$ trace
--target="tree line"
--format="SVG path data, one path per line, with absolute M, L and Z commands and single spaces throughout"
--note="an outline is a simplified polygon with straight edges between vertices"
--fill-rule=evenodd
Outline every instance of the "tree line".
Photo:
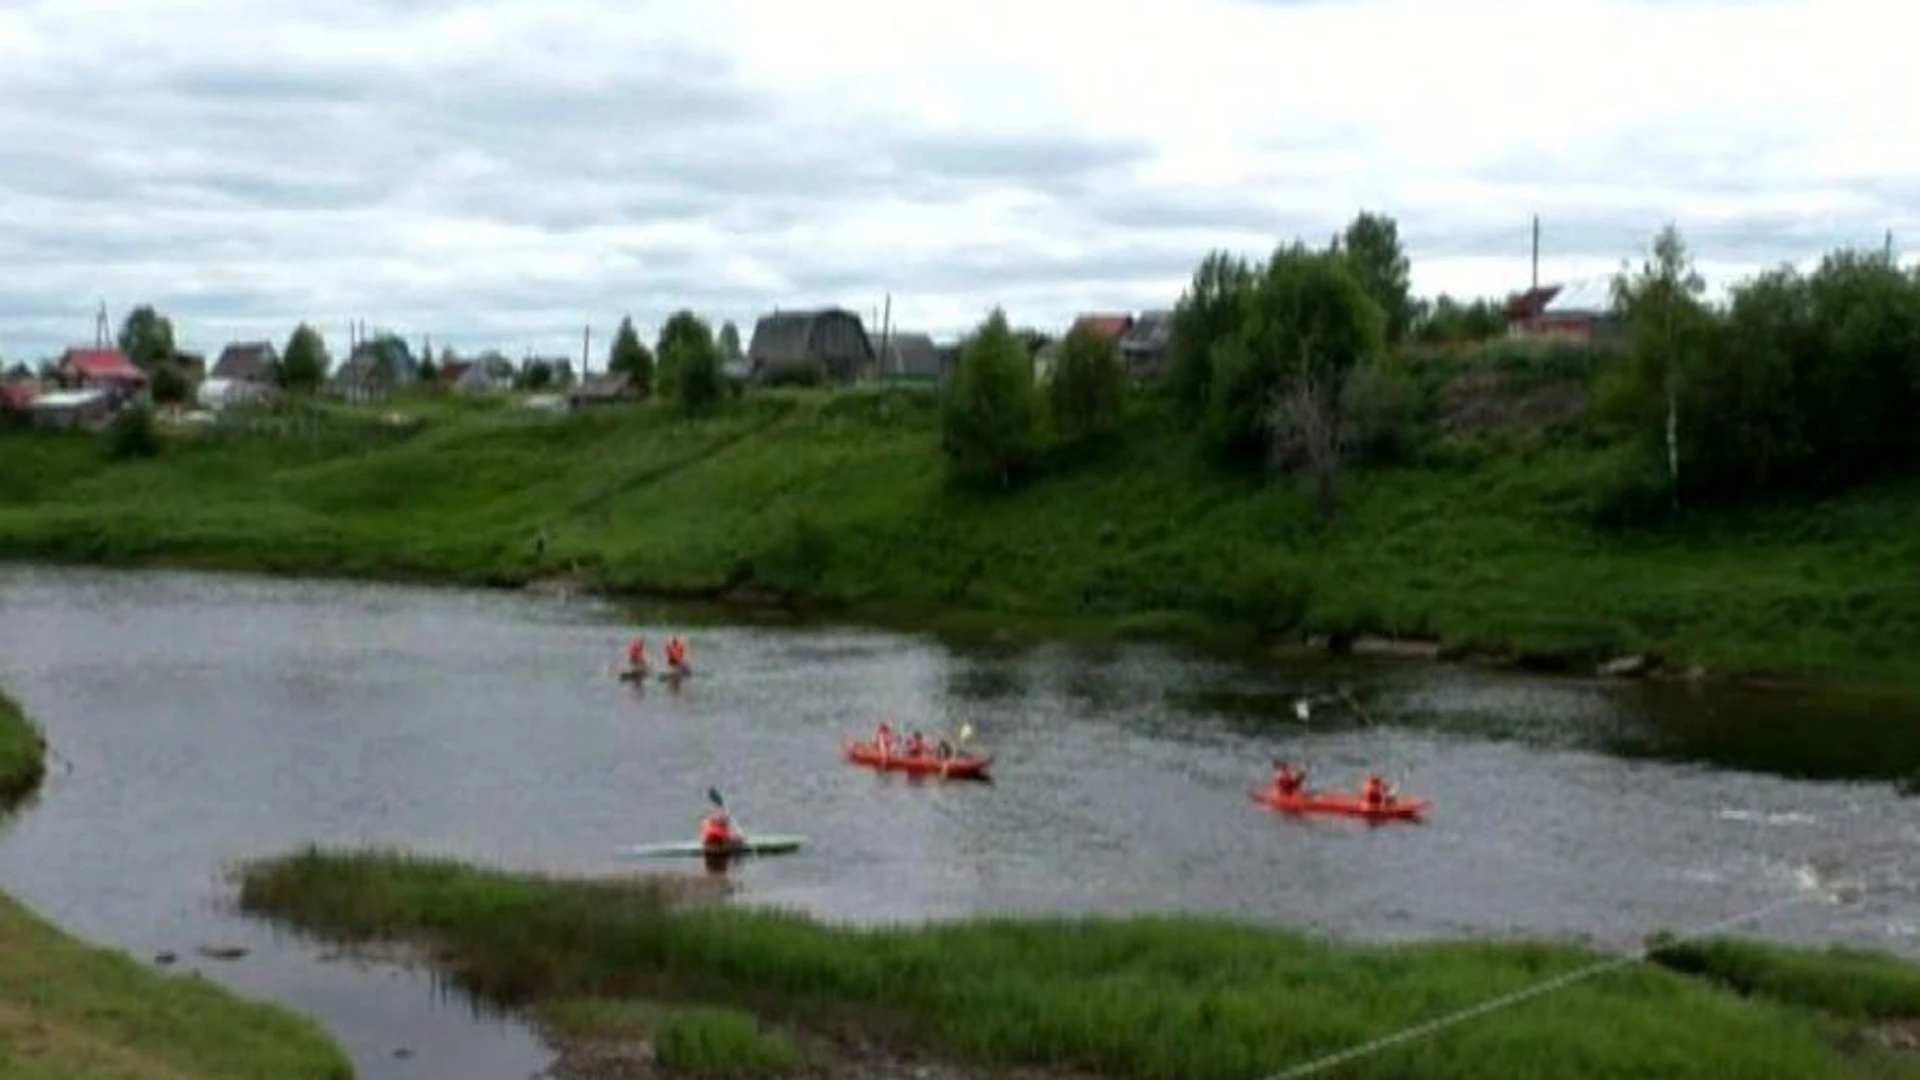
M 966 340 L 942 405 L 942 444 L 956 477 L 1010 486 L 1042 465 L 1049 449 L 1093 447 L 1113 434 L 1134 395 L 1145 394 L 1191 429 L 1223 467 L 1301 471 L 1311 479 L 1321 512 L 1334 513 L 1343 457 L 1414 438 L 1418 418 L 1403 389 L 1422 360 L 1417 346 L 1484 341 L 1506 330 L 1505 307 L 1490 300 L 1424 302 L 1410 295 L 1409 268 L 1393 218 L 1365 211 L 1322 247 L 1288 241 L 1259 263 L 1221 250 L 1204 256 L 1175 308 L 1164 374 L 1138 385 L 1127 376 L 1114 343 L 1082 329 L 1072 331 L 1043 392 L 1024 351 L 998 309 Z M 1655 238 L 1649 260 L 1612 281 L 1622 347 L 1590 352 L 1597 404 L 1587 419 L 1612 456 L 1613 470 L 1597 505 L 1600 518 L 1642 519 L 1678 508 L 1787 491 L 1820 493 L 1915 468 L 1920 455 L 1920 268 L 1903 272 L 1886 251 L 1834 250 L 1809 274 L 1783 266 L 1736 286 L 1724 307 L 1709 306 L 1678 229 L 1670 225 Z

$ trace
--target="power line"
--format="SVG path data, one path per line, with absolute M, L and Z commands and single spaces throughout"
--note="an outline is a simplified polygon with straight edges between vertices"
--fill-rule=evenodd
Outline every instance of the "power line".
M 1321 1074 L 1354 1061 L 1621 968 L 1632 966 L 1680 945 L 1718 934 L 1741 924 L 1757 921 L 1778 911 L 1824 897 L 1844 904 L 1859 899 L 1858 888 L 1844 886 L 1829 890 L 1810 890 L 1778 899 L 1754 909 L 1697 928 L 1653 946 L 1645 946 L 1630 953 L 1600 961 L 1517 990 L 1274 1073 L 1261 1080 L 1293 1080 Z

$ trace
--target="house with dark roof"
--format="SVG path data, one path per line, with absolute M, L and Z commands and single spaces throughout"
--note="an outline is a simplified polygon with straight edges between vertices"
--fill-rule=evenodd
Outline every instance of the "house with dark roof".
M 875 356 L 871 342 L 858 315 L 841 308 L 828 308 L 806 311 L 777 311 L 761 317 L 756 323 L 747 352 L 749 379 L 762 383 L 783 373 L 816 370 L 828 383 L 851 384 L 873 370 Z
M 1141 313 L 1118 339 L 1118 351 L 1124 367 L 1131 378 L 1147 378 L 1157 376 L 1163 372 L 1171 338 L 1172 310 L 1149 310 Z
M 209 377 L 237 383 L 263 384 L 272 382 L 280 359 L 272 342 L 237 342 L 226 345 L 217 358 Z
M 930 335 L 888 330 L 876 338 L 870 337 L 876 356 L 877 373 L 880 377 L 920 382 L 943 383 L 949 370 L 943 365 L 941 355 Z

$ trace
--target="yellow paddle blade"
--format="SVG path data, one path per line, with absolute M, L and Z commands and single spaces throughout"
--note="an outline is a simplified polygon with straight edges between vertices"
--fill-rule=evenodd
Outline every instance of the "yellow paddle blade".
M 974 732 L 973 726 L 969 723 L 963 723 L 958 733 L 958 740 L 962 742 L 968 741 L 972 736 Z

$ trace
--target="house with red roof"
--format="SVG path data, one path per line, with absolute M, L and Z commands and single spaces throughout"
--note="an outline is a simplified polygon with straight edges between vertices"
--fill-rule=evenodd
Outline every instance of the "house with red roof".
M 100 389 L 119 399 L 130 397 L 144 389 L 148 382 L 147 374 L 134 365 L 125 354 L 116 348 L 88 347 L 73 347 L 64 352 L 55 370 L 55 378 L 65 387 L 73 389 Z

